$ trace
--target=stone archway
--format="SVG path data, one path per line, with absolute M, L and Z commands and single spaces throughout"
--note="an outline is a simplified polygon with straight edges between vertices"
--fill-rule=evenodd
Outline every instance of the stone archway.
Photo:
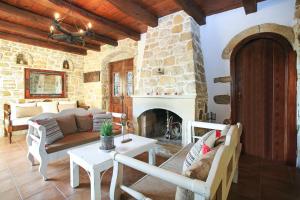
M 271 23 L 264 23 L 266 24 L 257 25 L 249 28 L 241 32 L 233 37 L 229 42 L 224 49 L 222 53 L 222 58 L 225 59 L 230 59 L 231 54 L 236 45 L 240 43 L 241 41 L 250 36 L 259 33 L 268 33 L 266 32 L 276 33 L 286 38 L 294 48 L 295 50 L 295 35 L 292 27 L 277 24 Z
M 101 68 L 101 78 L 102 88 L 101 86 L 102 92 L 102 107 L 105 111 L 106 110 L 109 108 L 109 96 L 110 98 L 109 89 L 109 69 L 108 71 L 109 63 L 111 62 L 133 58 L 134 62 L 134 73 L 135 71 L 136 65 L 136 61 L 135 56 L 136 58 L 136 52 L 134 49 L 128 48 L 119 48 L 121 49 L 111 51 L 106 53 L 106 54 L 103 58 L 100 66 Z

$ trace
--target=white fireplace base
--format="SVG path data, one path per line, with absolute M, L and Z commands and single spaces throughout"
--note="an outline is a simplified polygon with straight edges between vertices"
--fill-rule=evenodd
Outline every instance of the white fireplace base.
M 177 95 L 171 96 L 167 95 L 157 96 L 144 95 L 146 96 L 133 96 L 133 118 L 137 124 L 137 118 L 144 112 L 153 109 L 163 109 L 168 110 L 173 112 L 182 118 L 182 144 L 184 145 L 188 144 L 191 140 L 191 135 L 186 133 L 186 125 L 189 120 L 195 120 L 196 110 L 196 95 Z

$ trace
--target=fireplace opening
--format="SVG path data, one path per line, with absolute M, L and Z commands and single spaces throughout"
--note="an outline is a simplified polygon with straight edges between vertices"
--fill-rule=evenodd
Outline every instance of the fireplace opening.
M 141 131 L 141 135 L 145 137 L 158 139 L 157 140 L 161 143 L 169 143 L 179 145 L 181 146 L 182 140 L 182 118 L 173 112 L 168 110 L 162 109 L 153 109 L 143 112 L 138 119 L 139 126 Z

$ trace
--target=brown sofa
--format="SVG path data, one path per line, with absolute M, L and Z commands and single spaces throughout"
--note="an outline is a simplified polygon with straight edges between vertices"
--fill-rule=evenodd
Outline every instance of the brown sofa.
M 110 116 L 110 118 L 118 118 L 113 121 L 119 121 L 126 116 L 120 113 L 104 113 L 98 110 L 85 110 L 81 108 L 75 109 L 68 109 L 56 114 L 54 113 L 43 113 L 35 117 L 31 118 L 28 122 L 29 128 L 27 136 L 28 154 L 28 158 L 34 165 L 34 159 L 38 160 L 40 164 L 39 170 L 45 181 L 47 178 L 47 166 L 49 162 L 57 160 L 63 157 L 67 156 L 67 152 L 71 149 L 76 147 L 86 145 L 95 142 L 99 141 L 100 137 L 99 131 L 92 131 L 92 129 L 89 131 L 79 131 L 78 123 L 74 122 L 68 122 L 68 120 L 72 120 L 72 116 L 88 116 L 97 114 L 99 115 Z M 63 135 L 63 138 L 57 140 L 50 144 L 47 144 L 46 139 L 46 127 L 40 124 L 39 122 L 48 118 L 56 119 L 58 125 Z M 114 134 L 118 134 L 122 132 L 118 129 L 114 129 Z M 95 122 L 93 119 L 93 128 L 95 128 Z

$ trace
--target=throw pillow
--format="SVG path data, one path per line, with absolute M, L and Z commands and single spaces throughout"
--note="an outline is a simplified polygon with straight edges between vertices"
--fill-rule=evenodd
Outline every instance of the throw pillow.
M 77 108 L 77 102 L 75 101 L 60 101 L 58 104 L 58 111 L 61 112 L 63 110 Z
M 226 136 L 222 136 L 218 138 L 217 138 L 214 144 L 214 148 L 215 147 L 221 144 L 224 144 L 226 139 Z
M 18 106 L 14 109 L 16 109 L 16 117 L 19 118 L 32 117 L 36 115 L 38 115 L 42 113 L 42 108 L 40 107 L 35 107 L 37 106 L 31 107 L 18 107 Z
M 76 122 L 75 115 L 65 115 L 67 116 L 63 116 L 57 117 L 55 118 L 63 134 L 66 135 L 74 133 L 78 132 L 77 131 L 77 127 Z
M 52 118 L 48 118 L 50 119 L 37 120 L 36 123 L 45 127 L 46 131 L 46 142 L 44 142 L 48 145 L 51 144 L 57 140 L 63 138 L 64 136 L 60 129 L 56 120 Z M 39 138 L 39 135 L 35 135 L 38 136 Z
M 110 120 L 108 121 L 112 121 L 112 114 L 110 113 L 108 114 L 93 114 L 93 131 L 100 131 L 101 126 L 103 123 L 104 122 Z
M 193 146 L 190 150 L 186 157 L 186 158 L 183 165 L 183 171 L 188 168 L 188 167 L 192 165 L 193 161 L 198 157 L 202 155 L 201 153 L 203 144 L 206 143 L 206 142 L 210 136 L 215 134 L 215 130 L 211 130 L 213 131 L 210 131 L 201 137 Z M 208 141 L 210 145 L 211 142 L 212 141 Z
M 190 178 L 195 179 L 197 179 L 202 181 L 206 181 L 214 158 L 217 151 L 221 145 L 218 145 L 220 146 L 214 148 L 209 152 L 202 157 L 203 158 L 198 159 L 189 167 L 184 171 L 183 170 L 183 175 Z M 189 200 L 194 199 L 194 193 L 190 191 L 180 187 L 177 187 L 176 191 L 175 200 Z
M 36 105 L 36 103 L 10 103 L 11 111 L 11 120 L 12 120 L 17 118 L 16 114 L 17 110 L 16 112 L 17 107 L 35 107 Z
M 93 117 L 92 115 L 78 116 L 76 114 L 75 119 L 76 117 L 76 122 L 78 129 L 79 132 L 85 132 L 92 131 L 93 129 Z

